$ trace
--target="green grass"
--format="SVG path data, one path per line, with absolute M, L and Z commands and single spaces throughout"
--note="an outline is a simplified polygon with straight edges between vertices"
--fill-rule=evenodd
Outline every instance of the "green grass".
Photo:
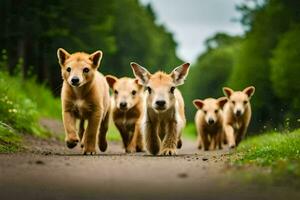
M 0 152 L 2 153 L 6 153 L 15 152 L 21 149 L 21 139 L 20 135 L 16 134 L 11 128 L 4 124 L 0 124 Z
M 188 138 L 186 139 L 196 140 L 197 136 L 196 128 L 194 124 L 192 123 L 188 123 L 190 124 L 187 124 L 183 131 L 183 137 Z
M 59 99 L 54 98 L 50 90 L 43 85 L 37 84 L 34 78 L 24 80 L 19 76 L 9 76 L 6 72 L 0 71 L 0 146 L 0 152 L 9 152 L 17 150 L 21 145 L 21 134 L 31 134 L 40 137 L 46 137 L 50 136 L 49 132 L 40 126 L 39 121 L 40 117 L 61 118 L 61 108 Z
M 231 157 L 233 164 L 239 166 L 255 166 L 262 167 L 265 169 L 270 169 L 265 171 L 269 172 L 268 176 L 275 180 L 281 179 L 285 179 L 291 176 L 293 180 L 298 180 L 298 184 L 300 181 L 300 129 L 291 132 L 287 133 L 273 132 L 266 133 L 262 135 L 256 136 L 251 137 L 243 141 L 238 148 L 236 153 L 232 154 Z M 263 169 L 262 172 L 265 172 Z

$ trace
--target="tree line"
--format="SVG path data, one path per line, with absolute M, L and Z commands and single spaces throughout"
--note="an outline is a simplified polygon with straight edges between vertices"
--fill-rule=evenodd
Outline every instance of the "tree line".
M 167 31 L 165 26 L 155 24 L 155 15 L 150 5 L 144 7 L 136 0 L 87 0 L 83 1 L 61 0 L 47 0 L 43 1 L 29 0 L 2 0 L 0 3 L 0 25 L 3 29 L 0 33 L 0 48 L 7 59 L 7 69 L 10 74 L 21 73 L 24 78 L 34 75 L 39 82 L 46 82 L 58 96 L 61 82 L 60 68 L 57 62 L 56 51 L 61 46 L 70 52 L 79 51 L 92 52 L 99 49 L 104 52 L 104 56 L 101 65 L 100 71 L 106 74 L 113 74 L 117 76 L 133 76 L 129 64 L 132 60 L 146 66 L 151 66 L 153 71 L 162 68 L 169 70 L 174 66 L 179 65 L 180 61 L 175 54 L 176 44 L 171 33 Z
M 300 1 L 288 0 L 270 0 L 260 1 L 252 0 L 237 6 L 237 9 L 243 14 L 240 20 L 246 31 L 243 36 L 231 36 L 224 33 L 219 33 L 206 40 L 206 51 L 198 59 L 191 70 L 189 80 L 184 87 L 186 98 L 188 102 L 195 98 L 218 97 L 223 95 L 221 88 L 226 85 L 240 91 L 248 85 L 253 85 L 257 88 L 252 100 L 253 114 L 252 131 L 257 131 L 274 128 L 292 128 L 299 127 L 300 123 L 300 32 Z M 187 107 L 189 120 L 193 119 L 194 107 Z

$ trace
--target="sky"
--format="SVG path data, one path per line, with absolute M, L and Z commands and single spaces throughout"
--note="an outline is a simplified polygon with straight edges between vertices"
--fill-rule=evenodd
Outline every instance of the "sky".
M 174 38 L 178 45 L 177 52 L 178 57 L 187 62 L 194 62 L 197 58 L 205 49 L 204 42 L 207 38 L 220 31 L 234 35 L 240 35 L 244 32 L 242 27 L 239 22 L 234 22 L 233 19 L 237 19 L 241 16 L 235 8 L 235 5 L 240 4 L 244 0 L 139 0 L 143 5 L 151 4 L 156 14 L 158 24 L 164 24 L 167 29 L 174 34 Z

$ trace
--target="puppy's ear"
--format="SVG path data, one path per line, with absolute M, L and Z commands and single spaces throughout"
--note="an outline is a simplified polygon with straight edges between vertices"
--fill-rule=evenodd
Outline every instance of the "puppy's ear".
M 134 75 L 138 81 L 138 84 L 145 86 L 147 85 L 151 76 L 151 75 L 145 68 L 134 62 L 131 62 L 130 64 L 133 71 Z
M 90 54 L 89 58 L 92 62 L 94 68 L 98 68 L 100 64 L 100 62 L 102 58 L 103 54 L 102 51 L 99 50 L 95 52 L 91 54 Z
M 62 48 L 60 48 L 57 50 L 57 54 L 58 60 L 60 65 L 62 66 L 64 65 L 66 60 L 70 57 L 70 55 L 67 51 Z
M 173 81 L 176 86 L 184 84 L 184 81 L 187 75 L 188 75 L 189 69 L 190 64 L 189 63 L 185 63 L 181 65 L 174 69 L 171 73 L 172 74 L 170 74 L 173 79 Z
M 226 97 L 230 98 L 230 97 L 234 91 L 230 88 L 226 87 L 223 87 L 223 92 Z
M 112 90 L 114 85 L 118 79 L 114 76 L 110 75 L 106 75 L 105 77 L 107 82 L 109 85 Z
M 250 99 L 253 95 L 255 91 L 255 87 L 254 86 L 250 86 L 246 88 L 242 91 L 246 94 L 247 94 L 247 95 Z
M 218 100 L 218 104 L 221 109 L 223 109 L 224 105 L 227 103 L 228 99 L 229 98 L 223 97 L 221 97 L 216 100 Z
M 139 85 L 139 80 L 138 79 L 134 79 L 135 84 L 137 84 L 139 90 L 143 89 L 143 87 L 140 83 Z
M 194 106 L 198 109 L 202 109 L 204 105 L 203 101 L 199 99 L 197 99 L 193 101 Z

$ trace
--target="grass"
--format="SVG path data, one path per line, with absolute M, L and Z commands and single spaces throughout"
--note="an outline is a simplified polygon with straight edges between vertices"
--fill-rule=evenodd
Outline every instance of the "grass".
M 5 153 L 15 152 L 21 149 L 21 139 L 20 135 L 16 134 L 13 129 L 4 124 L 0 124 L 0 152 Z
M 263 170 L 260 172 L 268 172 L 267 176 L 271 179 L 276 181 L 288 179 L 289 180 L 296 180 L 297 184 L 300 184 L 300 129 L 290 132 L 286 133 L 276 132 L 272 132 L 266 133 L 262 135 L 256 136 L 251 137 L 246 140 L 242 142 L 238 148 L 236 153 L 231 155 L 231 159 L 233 164 L 237 166 L 256 166 L 261 167 L 264 169 L 270 169 L 268 170 Z
M 34 78 L 24 80 L 20 75 L 11 76 L 2 70 L 0 64 L 0 137 L 0 152 L 12 152 L 20 149 L 21 143 L 21 134 L 31 134 L 40 137 L 46 137 L 51 136 L 49 132 L 40 126 L 39 121 L 40 117 L 61 118 L 61 108 L 59 99 L 53 97 L 50 90 L 43 85 L 37 84 Z
M 196 140 L 197 136 L 196 128 L 194 124 L 192 123 L 188 123 L 190 124 L 187 124 L 183 131 L 183 137 L 188 138 L 186 139 Z

